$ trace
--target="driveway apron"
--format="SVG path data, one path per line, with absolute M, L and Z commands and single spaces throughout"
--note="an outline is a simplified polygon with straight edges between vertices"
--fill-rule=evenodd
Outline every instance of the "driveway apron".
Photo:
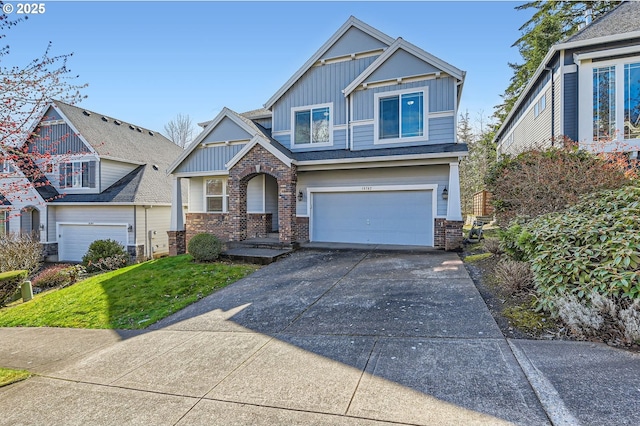
M 440 252 L 321 251 L 301 250 L 153 325 L 143 333 L 122 334 L 116 342 L 112 331 L 101 340 L 84 330 L 22 329 L 0 329 L 0 337 L 20 336 L 20 346 L 14 351 L 0 348 L 0 366 L 24 366 L 32 356 L 42 368 L 38 377 L 0 389 L 0 425 L 33 424 L 130 424 L 184 425 L 207 424 L 236 425 L 275 424 L 353 425 L 407 424 L 416 425 L 447 424 L 550 424 L 549 417 L 456 254 Z M 84 351 L 69 351 L 70 335 L 77 331 Z M 28 335 L 39 335 L 39 344 L 29 348 Z M 52 342 L 49 362 L 43 359 L 43 348 Z M 17 409 L 26 398 L 32 402 L 28 410 Z M 74 355 L 63 363 L 59 360 L 68 353 Z

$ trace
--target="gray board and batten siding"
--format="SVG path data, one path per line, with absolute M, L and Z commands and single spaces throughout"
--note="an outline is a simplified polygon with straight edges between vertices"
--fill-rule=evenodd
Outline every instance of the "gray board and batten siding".
M 91 152 L 71 127 L 66 123 L 58 121 L 63 120 L 56 110 L 50 107 L 47 111 L 41 123 L 54 122 L 59 123 L 40 125 L 37 129 L 38 137 L 33 138 L 31 145 L 31 149 L 43 155 L 48 153 L 55 154 L 85 154 Z
M 227 171 L 225 164 L 233 158 L 246 144 L 234 144 L 232 145 L 220 145 L 200 147 L 192 152 L 179 166 L 173 173 L 177 174 L 182 173 Z
M 350 27 L 342 36 L 339 40 L 335 43 L 323 54 L 321 59 L 327 59 L 345 56 L 354 53 L 368 52 L 387 48 L 388 44 L 384 43 L 378 39 L 374 38 L 355 27 Z
M 568 73 L 563 75 L 564 81 L 563 89 L 564 101 L 564 124 L 563 135 L 574 141 L 578 141 L 578 72 L 573 73 Z
M 333 125 L 346 125 L 346 101 L 342 91 L 378 57 L 372 56 L 353 60 L 337 62 L 313 67 L 289 89 L 285 95 L 277 101 L 273 108 L 273 133 L 291 131 L 291 108 L 308 106 L 326 103 L 333 103 Z

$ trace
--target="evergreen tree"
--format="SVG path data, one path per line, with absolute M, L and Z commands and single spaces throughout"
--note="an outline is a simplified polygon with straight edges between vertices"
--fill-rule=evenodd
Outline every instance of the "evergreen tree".
M 574 34 L 584 25 L 590 21 L 610 11 L 621 2 L 617 1 L 561 1 L 555 0 L 547 1 L 537 0 L 528 2 L 516 7 L 516 10 L 535 10 L 533 16 L 519 28 L 523 35 L 511 47 L 517 47 L 523 61 L 522 63 L 509 63 L 509 67 L 513 69 L 513 75 L 507 88 L 502 96 L 504 102 L 495 107 L 495 116 L 501 124 L 511 110 L 522 91 L 533 75 L 547 53 L 553 45 Z

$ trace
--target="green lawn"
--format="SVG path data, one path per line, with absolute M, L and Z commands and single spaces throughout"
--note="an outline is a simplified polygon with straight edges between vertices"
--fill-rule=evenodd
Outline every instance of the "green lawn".
M 144 328 L 225 286 L 255 271 L 257 266 L 244 264 L 238 265 L 219 263 L 194 263 L 189 255 L 173 256 L 130 266 L 114 271 L 94 276 L 64 289 L 36 296 L 33 300 L 25 303 L 0 309 L 0 326 L 36 326 L 87 328 L 131 329 Z
M 27 379 L 31 375 L 28 371 L 22 370 L 15 370 L 0 368 L 0 387 L 1 387 L 23 380 Z

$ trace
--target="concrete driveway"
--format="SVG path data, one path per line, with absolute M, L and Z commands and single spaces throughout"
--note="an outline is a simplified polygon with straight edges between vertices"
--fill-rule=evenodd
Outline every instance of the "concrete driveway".
M 592 397 L 598 393 L 593 384 L 582 384 L 552 361 L 561 354 L 574 353 L 565 365 L 586 356 L 592 361 L 617 362 L 613 373 L 623 365 L 630 370 L 640 368 L 640 359 L 632 354 L 595 345 L 558 342 L 505 341 L 456 254 L 436 252 L 298 251 L 139 333 L 100 330 L 28 329 L 0 329 L 0 366 L 27 368 L 41 375 L 0 390 L 0 425 L 37 424 L 269 425 L 288 424 L 320 425 L 439 424 L 637 424 L 640 420 L 638 397 L 640 382 L 632 375 L 614 398 L 607 395 L 601 404 L 609 403 L 607 410 L 570 393 L 588 391 Z

